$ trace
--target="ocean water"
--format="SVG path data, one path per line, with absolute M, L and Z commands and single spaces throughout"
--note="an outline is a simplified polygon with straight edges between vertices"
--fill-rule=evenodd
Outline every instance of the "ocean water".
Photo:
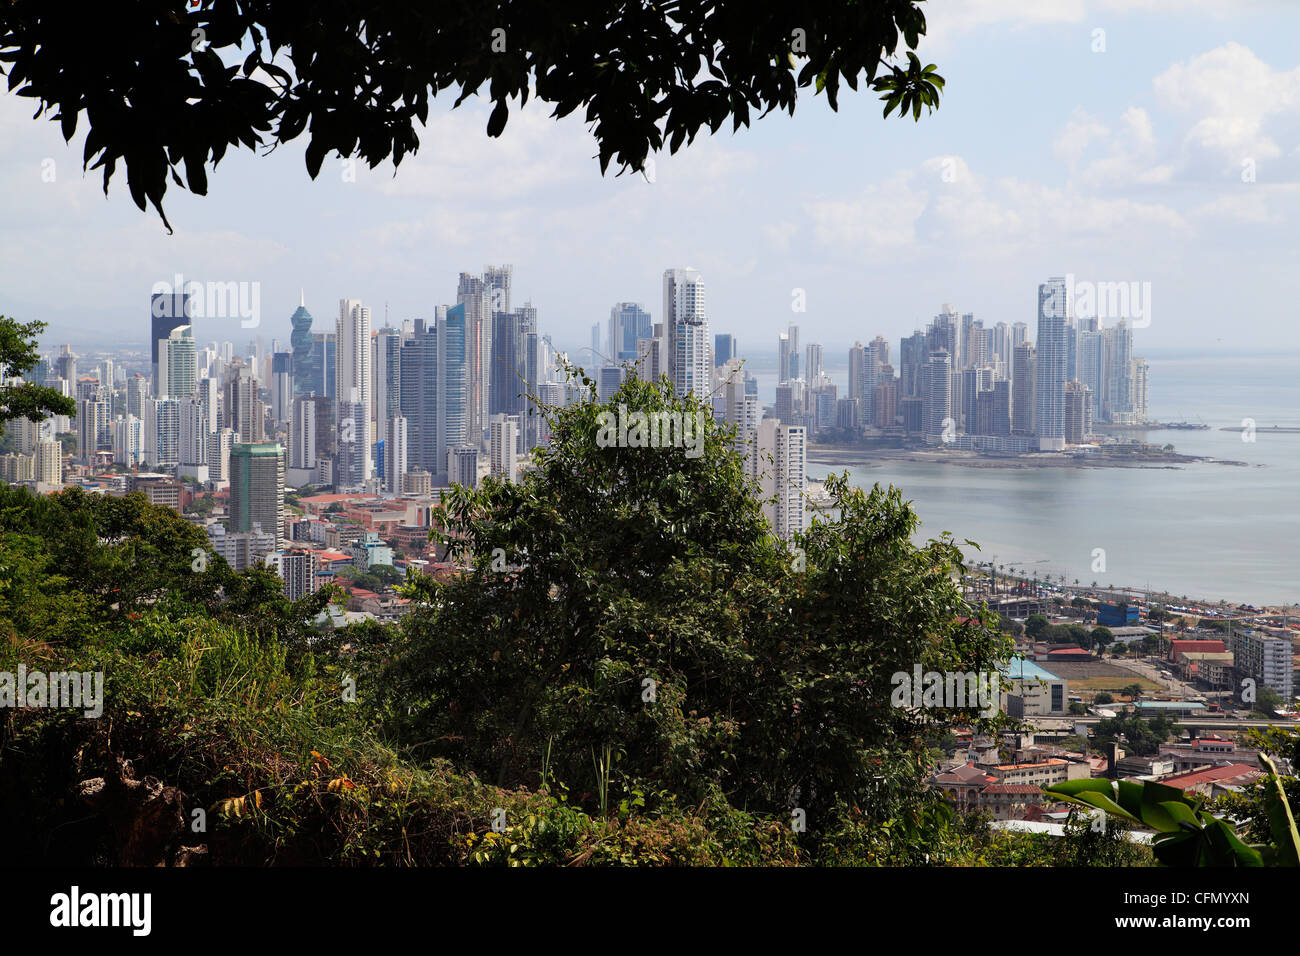
M 847 468 L 853 481 L 865 488 L 877 483 L 898 486 L 921 518 L 920 541 L 947 531 L 980 544 L 980 550 L 966 549 L 971 559 L 1009 564 L 1087 584 L 1146 587 L 1195 598 L 1265 604 L 1300 603 L 1300 433 L 1274 434 L 1256 430 L 1254 442 L 1243 441 L 1242 420 L 1252 418 L 1258 430 L 1269 426 L 1300 427 L 1300 354 L 1253 356 L 1149 356 L 1151 415 L 1159 421 L 1205 422 L 1210 431 L 1147 431 L 1145 441 L 1173 444 L 1180 453 L 1246 462 L 1246 467 L 1196 462 L 1173 469 L 975 469 L 943 464 L 887 461 Z M 760 396 L 770 403 L 775 395 L 775 362 L 764 356 L 747 364 L 760 380 Z M 844 388 L 846 384 L 845 357 L 826 369 Z M 807 476 L 820 480 L 833 468 L 810 462 Z

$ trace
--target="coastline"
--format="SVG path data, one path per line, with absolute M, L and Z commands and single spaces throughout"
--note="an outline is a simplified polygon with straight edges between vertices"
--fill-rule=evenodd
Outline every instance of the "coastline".
M 1244 467 L 1250 467 L 1247 462 L 1171 453 L 1128 453 L 1121 455 L 1104 454 L 1071 456 L 1052 452 L 1001 456 L 974 451 L 934 448 L 877 448 L 862 446 L 848 447 L 810 443 L 807 450 L 807 462 L 830 465 L 869 466 L 874 462 L 893 461 L 946 464 L 970 468 L 1026 469 L 1031 468 L 1134 468 L 1178 470 L 1185 464 L 1208 463 Z

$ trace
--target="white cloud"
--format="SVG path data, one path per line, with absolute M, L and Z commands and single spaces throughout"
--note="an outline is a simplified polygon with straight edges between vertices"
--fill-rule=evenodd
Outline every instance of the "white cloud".
M 911 189 L 912 173 L 899 173 L 888 181 L 866 187 L 856 198 L 845 200 L 816 200 L 805 203 L 804 209 L 812 221 L 814 234 L 819 241 L 828 245 L 871 250 L 906 246 L 914 243 L 916 221 L 927 206 L 927 194 Z
M 1283 152 L 1266 127 L 1274 118 L 1287 113 L 1293 118 L 1300 112 L 1300 67 L 1287 71 L 1275 70 L 1257 57 L 1249 48 L 1233 41 L 1224 45 L 1174 65 L 1155 78 L 1152 85 L 1159 102 L 1172 113 L 1190 118 L 1191 124 L 1182 141 L 1189 162 L 1195 164 L 1211 161 L 1219 174 L 1237 173 L 1244 159 L 1275 159 Z
M 1100 121 L 1080 108 L 1076 108 L 1071 118 L 1054 141 L 1052 145 L 1053 153 L 1072 169 L 1076 168 L 1083 153 L 1093 142 L 1107 139 L 1110 134 L 1109 128 Z

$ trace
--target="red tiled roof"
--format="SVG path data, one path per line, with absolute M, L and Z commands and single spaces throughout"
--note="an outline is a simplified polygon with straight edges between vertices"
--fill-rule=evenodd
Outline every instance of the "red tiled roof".
M 1041 793 L 1041 788 L 1033 785 L 1023 784 L 990 784 L 984 788 L 983 793 L 998 793 L 1032 795 L 1036 795 Z
M 363 493 L 358 493 L 354 494 L 322 494 L 298 499 L 300 502 L 309 503 L 334 503 L 351 500 L 368 500 L 376 498 L 376 495 Z
M 1048 760 L 1039 762 L 999 765 L 994 769 L 1003 770 L 1011 770 L 1053 766 L 1066 764 L 1068 761 L 1057 758 L 1049 758 Z
M 939 775 L 935 778 L 936 782 L 948 783 L 971 784 L 994 782 L 998 779 L 987 775 L 969 763 Z
M 1220 781 L 1250 774 L 1262 774 L 1258 769 L 1246 763 L 1234 763 L 1224 766 L 1214 767 L 1173 776 L 1162 779 L 1161 783 L 1180 789 L 1185 789 L 1205 783 Z
M 1224 641 L 1218 640 L 1175 639 L 1170 641 L 1170 657 L 1180 652 L 1226 652 Z

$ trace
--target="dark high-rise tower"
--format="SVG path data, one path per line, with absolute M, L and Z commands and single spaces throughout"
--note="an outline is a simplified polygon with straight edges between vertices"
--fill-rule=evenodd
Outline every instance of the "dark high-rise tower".
M 735 337 L 731 334 L 720 333 L 714 335 L 714 357 L 715 367 L 723 365 L 738 354 Z M 640 337 L 650 337 L 646 335 Z
M 295 395 L 309 394 L 312 390 L 313 376 L 313 359 L 312 355 L 313 343 L 312 329 L 313 317 L 305 307 L 305 301 L 300 292 L 300 305 L 291 316 L 292 331 L 291 338 L 293 361 L 293 390 Z

